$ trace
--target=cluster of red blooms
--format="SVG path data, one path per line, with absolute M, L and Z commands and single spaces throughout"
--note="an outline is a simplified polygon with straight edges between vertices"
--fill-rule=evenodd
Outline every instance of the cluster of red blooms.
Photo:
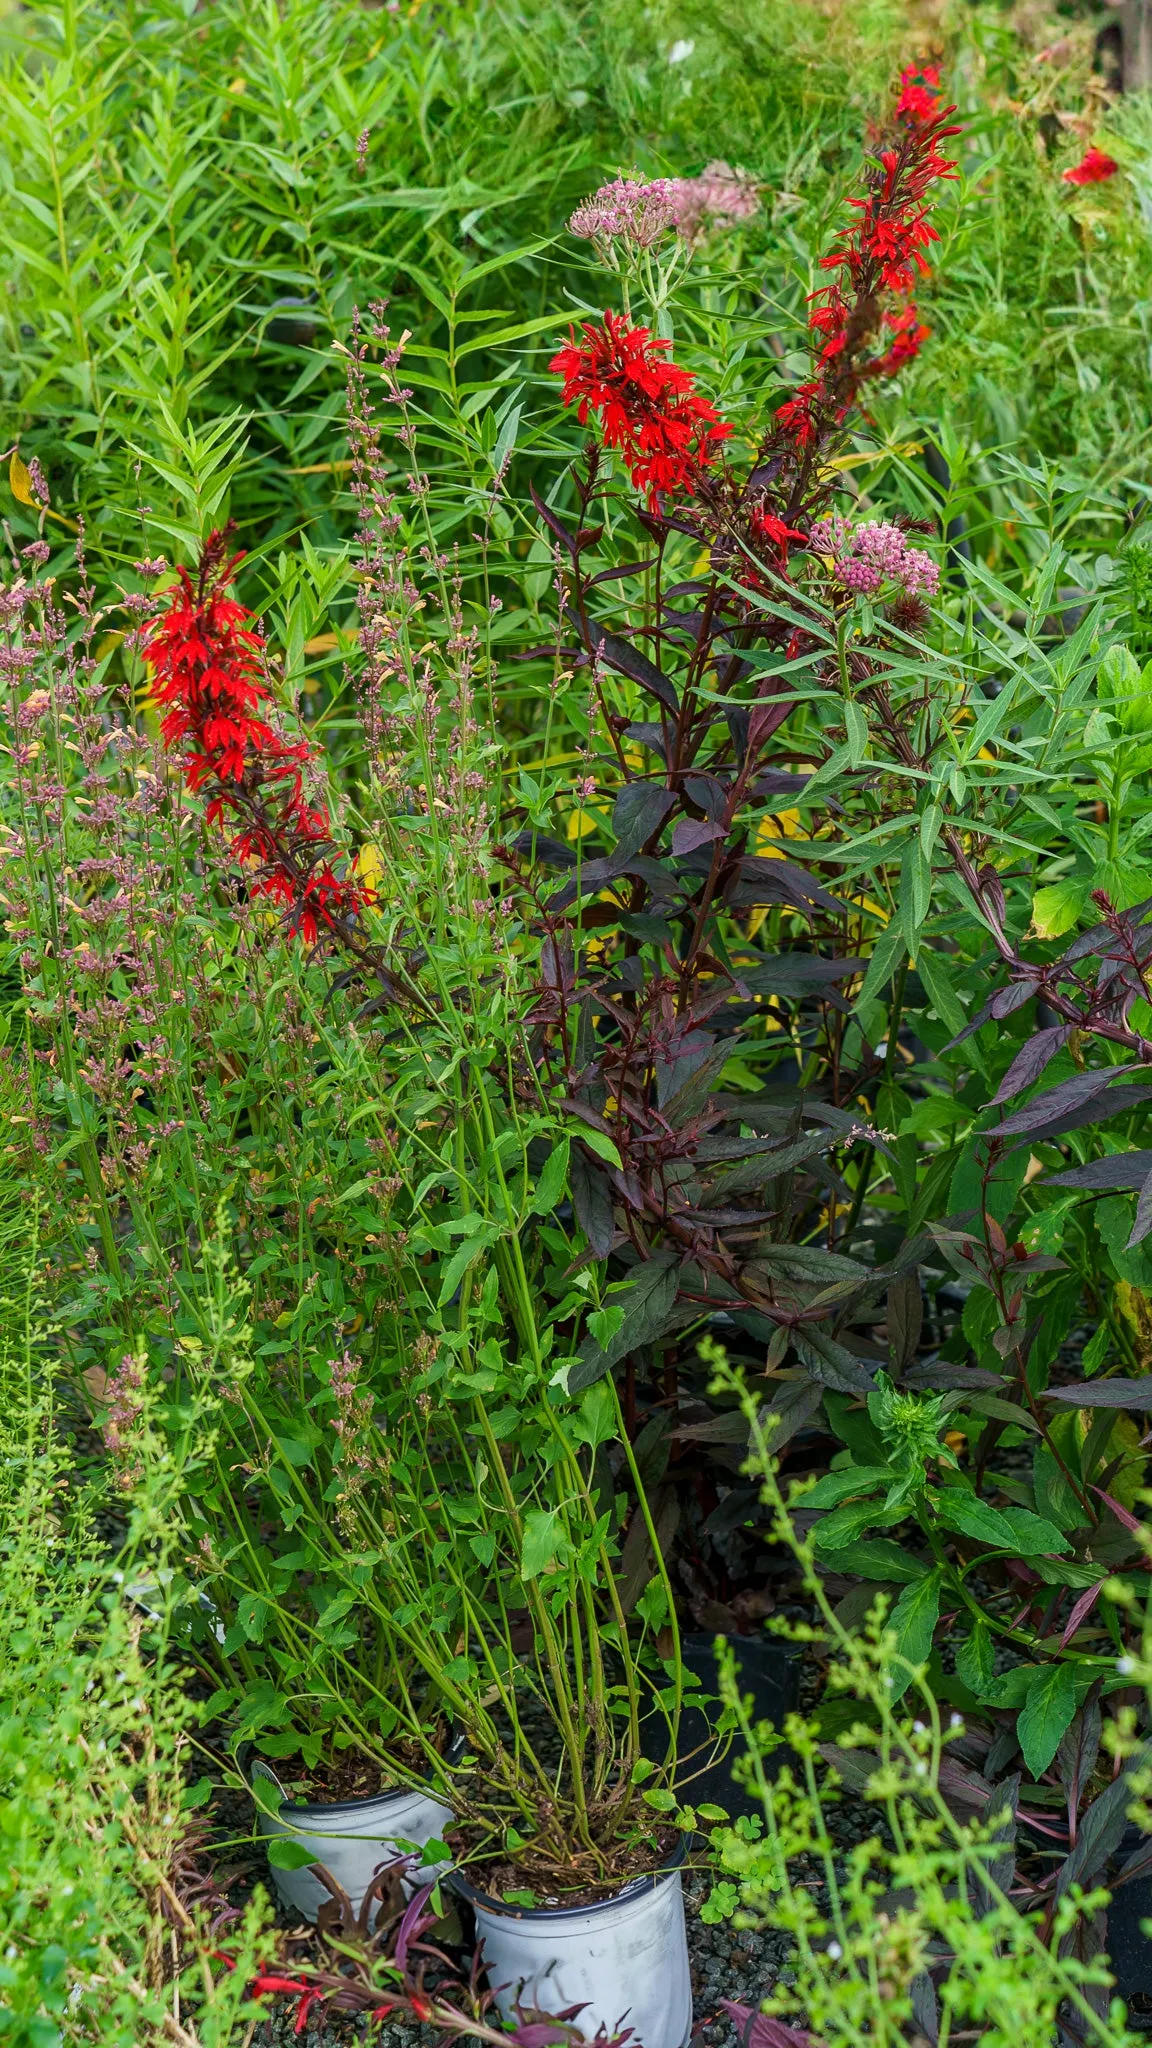
M 930 219 L 932 186 L 955 175 L 955 165 L 941 154 L 941 144 L 959 130 L 946 124 L 952 108 L 942 110 L 938 68 L 921 64 L 904 70 L 890 128 L 880 139 L 868 196 L 848 201 L 856 217 L 838 233 L 839 246 L 821 260 L 821 268 L 840 273 L 836 280 L 812 295 L 809 322 L 815 356 L 815 373 L 776 412 L 777 423 L 798 451 L 813 446 L 829 426 L 841 425 L 865 381 L 894 374 L 917 354 L 929 331 L 920 321 L 911 294 L 918 280 L 929 273 L 927 250 L 938 237 Z M 891 337 L 885 349 L 869 355 L 865 352 L 881 323 Z
M 1093 145 L 1088 148 L 1080 162 L 1062 173 L 1063 180 L 1075 186 L 1084 186 L 1103 182 L 1116 175 L 1120 167 L 1116 160 Z
M 165 711 L 161 732 L 166 749 L 181 749 L 186 784 L 193 793 L 208 794 L 207 819 L 212 824 L 232 819 L 240 826 L 230 843 L 231 854 L 254 870 L 248 883 L 253 892 L 282 904 L 288 915 L 290 932 L 314 944 L 322 928 L 355 915 L 369 899 L 369 891 L 334 870 L 335 850 L 325 807 L 306 798 L 303 775 L 314 757 L 307 743 L 285 741 L 262 714 L 271 694 L 262 677 L 263 638 L 249 623 L 252 615 L 229 592 L 239 555 L 228 558 L 225 535 L 214 531 L 204 544 L 195 578 L 183 568 L 165 610 L 146 633 L 142 649 L 152 671 L 154 698 Z
M 550 369 L 563 377 L 563 404 L 578 404 L 577 418 L 584 426 L 592 412 L 600 418 L 605 445 L 618 450 L 626 461 L 634 488 L 646 490 L 650 507 L 658 510 L 661 492 L 691 491 L 698 475 L 714 458 L 718 444 L 732 432 L 709 402 L 696 395 L 693 376 L 667 359 L 670 342 L 652 337 L 647 327 L 630 328 L 622 317 L 606 311 L 602 325 L 582 324 L 583 344 L 574 335 L 552 360 Z

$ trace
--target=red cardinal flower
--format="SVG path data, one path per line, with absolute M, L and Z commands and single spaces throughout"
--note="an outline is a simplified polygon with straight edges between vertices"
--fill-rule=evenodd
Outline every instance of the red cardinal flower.
M 1077 165 L 1065 170 L 1062 174 L 1063 181 L 1076 186 L 1084 186 L 1104 182 L 1118 173 L 1120 167 L 1117 161 L 1096 147 L 1090 147 Z
M 163 616 L 153 624 L 142 649 L 153 671 L 153 694 L 159 706 L 168 708 L 161 727 L 166 749 L 186 740 L 185 771 L 190 789 L 212 778 L 240 780 L 249 750 L 276 749 L 276 735 L 255 709 L 271 695 L 259 674 L 263 640 L 247 623 L 253 615 L 228 592 L 239 556 L 225 559 L 222 536 L 214 533 L 204 548 L 195 584 L 188 569 L 178 570 L 179 583 Z
M 940 76 L 936 66 L 914 65 L 903 71 L 891 125 L 879 138 L 866 194 L 847 201 L 854 217 L 837 233 L 837 246 L 821 259 L 820 268 L 839 275 L 810 296 L 809 325 L 815 375 L 797 388 L 775 413 L 778 430 L 802 458 L 831 430 L 842 425 L 865 382 L 894 374 L 917 354 L 929 331 L 921 322 L 909 293 L 929 271 L 928 252 L 939 237 L 930 217 L 936 184 L 955 175 L 956 165 L 942 155 L 942 144 L 959 130 L 946 124 L 953 109 L 940 109 Z M 886 347 L 876 347 L 877 332 L 886 326 L 892 336 Z
M 652 337 L 647 327 L 629 328 L 624 319 L 607 310 L 602 325 L 582 324 L 583 344 L 574 335 L 552 360 L 550 370 L 563 377 L 563 404 L 577 406 L 577 417 L 583 426 L 594 412 L 601 422 L 605 445 L 621 451 L 635 488 L 646 489 L 650 506 L 658 508 L 660 492 L 692 491 L 701 471 L 714 459 L 717 446 L 731 431 L 710 403 L 695 394 L 693 376 L 667 359 L 668 341 Z
M 302 778 L 313 757 L 308 741 L 287 741 L 261 712 L 273 699 L 263 676 L 264 639 L 251 623 L 252 614 L 229 592 L 240 555 L 228 558 L 224 534 L 213 532 L 204 545 L 195 576 L 183 568 L 165 610 L 144 637 L 143 652 L 153 672 L 153 696 L 166 711 L 161 730 L 166 749 L 180 749 L 187 788 L 208 797 L 206 817 L 210 825 L 232 818 L 241 826 L 228 850 L 254 871 L 247 879 L 250 892 L 276 900 L 287 912 L 289 934 L 315 944 L 321 929 L 358 913 L 372 898 L 368 888 L 337 875 L 327 809 L 305 797 Z
M 942 95 L 939 66 L 917 63 L 904 68 L 900 78 L 900 90 L 895 109 L 896 118 L 908 116 L 915 122 L 926 121 L 939 112 Z
M 781 517 L 760 507 L 752 512 L 750 522 L 753 532 L 786 560 L 788 551 L 788 542 L 793 540 L 803 545 L 807 539 L 805 535 L 787 524 Z

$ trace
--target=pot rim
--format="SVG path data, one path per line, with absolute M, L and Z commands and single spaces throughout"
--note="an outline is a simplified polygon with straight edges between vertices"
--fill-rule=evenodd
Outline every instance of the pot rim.
M 284 1821 L 287 1816 L 299 1820 L 357 1814 L 371 1808 L 388 1808 L 415 1798 L 438 1797 L 429 1778 L 416 1784 L 401 1786 L 354 1800 L 293 1804 L 284 1796 L 276 1816 L 271 1815 L 257 1803 L 259 1819 L 275 1819 Z M 250 1785 L 256 1764 L 263 1765 L 263 1771 L 283 1793 L 283 1788 L 271 1764 L 257 1753 L 244 1768 Z M 444 1753 L 444 1760 L 449 1763 L 457 1761 L 467 1745 L 462 1731 L 451 1735 Z M 448 1809 L 446 1796 L 442 1803 Z
M 458 1892 L 471 1904 L 509 1920 L 553 1921 L 604 1912 L 624 1903 L 629 1903 L 655 1889 L 662 1880 L 678 1875 L 687 1857 L 689 1844 L 687 1834 L 681 1832 L 679 1839 L 658 1868 L 630 1880 L 610 1897 L 572 1905 L 527 1907 L 512 1905 L 491 1895 L 472 1883 L 464 1869 L 455 1865 L 442 1881 L 450 1889 Z

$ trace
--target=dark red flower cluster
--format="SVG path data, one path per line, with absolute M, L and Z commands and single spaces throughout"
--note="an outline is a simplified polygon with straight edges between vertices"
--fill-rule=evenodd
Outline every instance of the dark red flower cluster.
M 334 870 L 335 848 L 325 807 L 306 798 L 303 775 L 314 758 L 308 742 L 284 740 L 263 714 L 272 697 L 263 675 L 264 642 L 245 607 L 229 593 L 239 556 L 227 557 L 226 536 L 214 531 L 203 546 L 195 578 L 184 568 L 164 610 L 147 631 L 142 650 L 151 669 L 153 695 L 164 712 L 161 735 L 166 749 L 180 750 L 187 788 L 208 798 L 207 822 L 235 821 L 240 826 L 230 843 L 231 854 L 255 870 L 248 879 L 253 893 L 275 899 L 288 913 L 290 933 L 315 943 L 321 928 L 355 915 L 369 899 L 367 890 Z
M 654 338 L 646 327 L 629 327 L 623 318 L 607 310 L 602 325 L 582 324 L 583 344 L 574 335 L 552 360 L 549 369 L 563 377 L 563 404 L 578 406 L 577 417 L 583 426 L 594 412 L 601 422 L 605 445 L 622 453 L 635 488 L 646 490 L 650 507 L 658 510 L 660 493 L 692 492 L 701 471 L 713 461 L 718 445 L 732 430 L 721 421 L 714 407 L 695 393 L 693 376 L 668 360 L 669 341 Z
M 1062 173 L 1063 180 L 1075 186 L 1084 186 L 1104 182 L 1117 174 L 1120 168 L 1119 163 L 1104 152 L 1094 146 L 1086 151 L 1080 162 Z
M 837 233 L 837 247 L 821 259 L 821 268 L 839 275 L 811 296 L 809 320 L 815 371 L 775 413 L 779 427 L 799 452 L 811 448 L 829 428 L 842 424 L 865 381 L 893 374 L 916 355 L 929 331 L 920 319 L 910 293 L 929 270 L 927 252 L 938 237 L 930 218 L 935 186 L 955 175 L 956 165 L 941 154 L 941 144 L 959 129 L 947 125 L 952 108 L 940 109 L 939 73 L 935 66 L 919 65 L 904 70 L 889 130 L 878 138 L 867 194 L 848 200 L 854 217 Z M 885 328 L 893 338 L 879 351 L 873 344 Z

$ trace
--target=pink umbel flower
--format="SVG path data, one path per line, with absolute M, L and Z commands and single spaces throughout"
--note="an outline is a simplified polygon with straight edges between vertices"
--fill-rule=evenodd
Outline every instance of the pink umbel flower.
M 841 588 L 852 593 L 870 596 L 889 583 L 908 595 L 935 595 L 939 586 L 939 567 L 925 551 L 908 545 L 906 533 L 895 524 L 871 521 L 853 528 L 839 515 L 834 513 L 811 528 L 810 545 L 815 553 L 833 557 L 833 572 Z
M 599 189 L 575 210 L 568 222 L 570 232 L 582 239 L 603 243 L 621 241 L 634 249 L 646 249 L 658 243 L 676 223 L 676 214 L 669 197 L 671 186 L 667 180 L 643 181 L 618 178 Z
M 722 160 L 714 160 L 697 177 L 671 181 L 666 190 L 678 234 L 690 245 L 700 240 L 710 227 L 723 223 L 733 224 L 753 218 L 761 208 L 759 186 L 751 174 Z

